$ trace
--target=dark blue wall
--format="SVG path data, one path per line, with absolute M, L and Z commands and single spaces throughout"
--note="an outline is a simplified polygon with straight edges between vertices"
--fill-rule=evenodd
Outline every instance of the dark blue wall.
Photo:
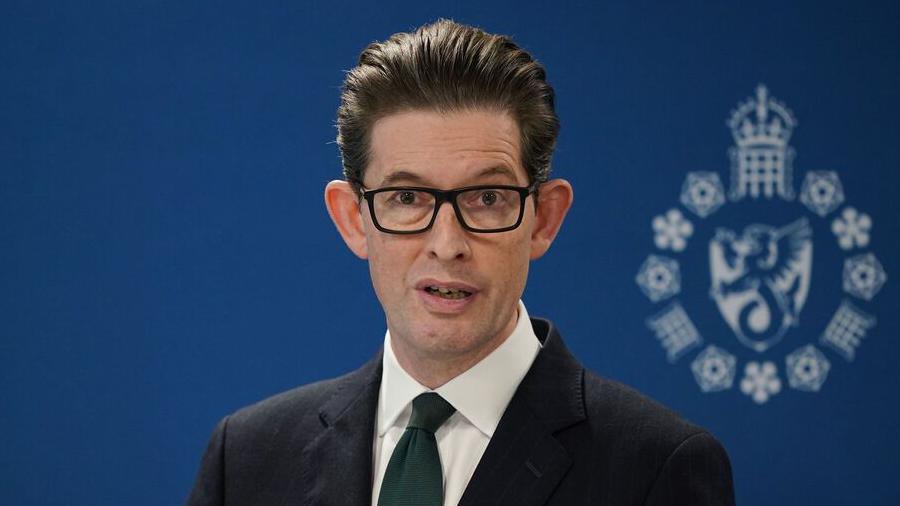
M 343 74 L 366 43 L 444 16 L 511 35 L 544 62 L 556 89 L 563 127 L 553 168 L 575 185 L 576 202 L 551 254 L 534 264 L 525 299 L 531 314 L 552 317 L 585 365 L 646 392 L 716 432 L 731 453 L 740 504 L 897 504 L 896 454 L 900 450 L 898 290 L 900 62 L 896 2 L 715 2 L 665 3 L 451 2 L 446 5 L 327 2 L 6 2 L 0 10 L 0 429 L 0 501 L 4 504 L 177 504 L 186 496 L 211 427 L 227 412 L 292 386 L 342 373 L 364 362 L 380 345 L 385 325 L 364 265 L 345 249 L 322 207 L 323 184 L 341 174 L 333 124 Z M 706 245 L 717 226 L 736 230 L 756 221 L 779 226 L 806 216 L 814 232 L 811 286 L 798 326 L 763 354 L 739 344 L 712 302 Z M 846 202 L 823 219 L 795 199 L 729 201 L 709 218 L 699 218 L 678 201 L 687 172 L 714 171 L 728 188 L 732 137 L 725 120 L 761 83 L 790 108 L 798 122 L 792 138 L 795 192 L 810 171 L 834 171 L 840 175 Z M 671 364 L 647 321 L 678 299 L 705 341 Z M 851 361 L 818 341 L 834 311 L 843 299 L 876 318 Z M 649 253 L 679 261 L 682 292 L 659 302 L 649 300 L 634 281 Z M 814 345 L 830 364 L 829 376 L 817 394 L 789 387 L 785 356 L 806 343 Z M 736 377 L 728 390 L 703 394 L 689 367 L 709 343 L 735 356 Z M 870 301 L 842 290 L 844 260 L 872 252 L 888 278 Z M 656 247 L 651 220 L 675 207 L 694 224 L 694 233 L 681 252 Z M 759 405 L 740 390 L 746 363 L 768 361 L 776 365 L 782 389 Z M 843 251 L 831 230 L 831 223 L 849 205 L 872 218 L 867 246 Z

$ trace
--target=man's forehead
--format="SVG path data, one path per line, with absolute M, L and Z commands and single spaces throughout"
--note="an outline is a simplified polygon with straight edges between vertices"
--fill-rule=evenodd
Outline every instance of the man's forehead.
M 414 110 L 394 114 L 380 119 L 373 125 L 370 148 L 370 162 L 365 180 L 369 183 L 383 185 L 400 182 L 416 183 L 487 179 L 496 182 L 514 183 L 527 182 L 528 178 L 521 163 L 519 131 L 517 124 L 507 113 L 480 110 L 443 113 L 421 110 Z

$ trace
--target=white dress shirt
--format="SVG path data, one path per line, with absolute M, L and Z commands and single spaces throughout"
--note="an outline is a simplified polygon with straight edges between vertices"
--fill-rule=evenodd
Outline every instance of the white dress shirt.
M 434 390 L 458 410 L 435 433 L 442 465 L 444 486 L 444 506 L 457 505 L 500 420 L 519 384 L 531 366 L 540 349 L 540 344 L 533 330 L 524 304 L 519 300 L 517 324 L 511 335 L 494 351 L 471 368 Z M 382 379 L 380 387 L 374 442 L 374 476 L 372 505 L 376 506 L 386 468 L 396 445 L 403 434 L 410 417 L 412 400 L 421 393 L 432 391 L 415 380 L 400 366 L 392 349 L 389 330 L 385 336 Z

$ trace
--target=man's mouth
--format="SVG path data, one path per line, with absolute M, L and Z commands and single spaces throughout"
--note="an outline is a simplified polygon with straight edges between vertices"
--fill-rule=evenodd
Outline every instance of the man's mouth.
M 467 291 L 458 289 L 436 286 L 426 286 L 425 291 L 430 294 L 441 298 L 454 300 L 461 299 L 471 296 L 473 294 Z

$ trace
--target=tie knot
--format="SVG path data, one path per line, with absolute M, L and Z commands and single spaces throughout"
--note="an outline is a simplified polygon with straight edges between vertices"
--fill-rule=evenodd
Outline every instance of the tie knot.
M 455 408 L 438 394 L 433 392 L 419 394 L 412 402 L 412 412 L 408 427 L 412 427 L 425 430 L 432 433 L 436 432 L 439 427 L 456 411 Z

